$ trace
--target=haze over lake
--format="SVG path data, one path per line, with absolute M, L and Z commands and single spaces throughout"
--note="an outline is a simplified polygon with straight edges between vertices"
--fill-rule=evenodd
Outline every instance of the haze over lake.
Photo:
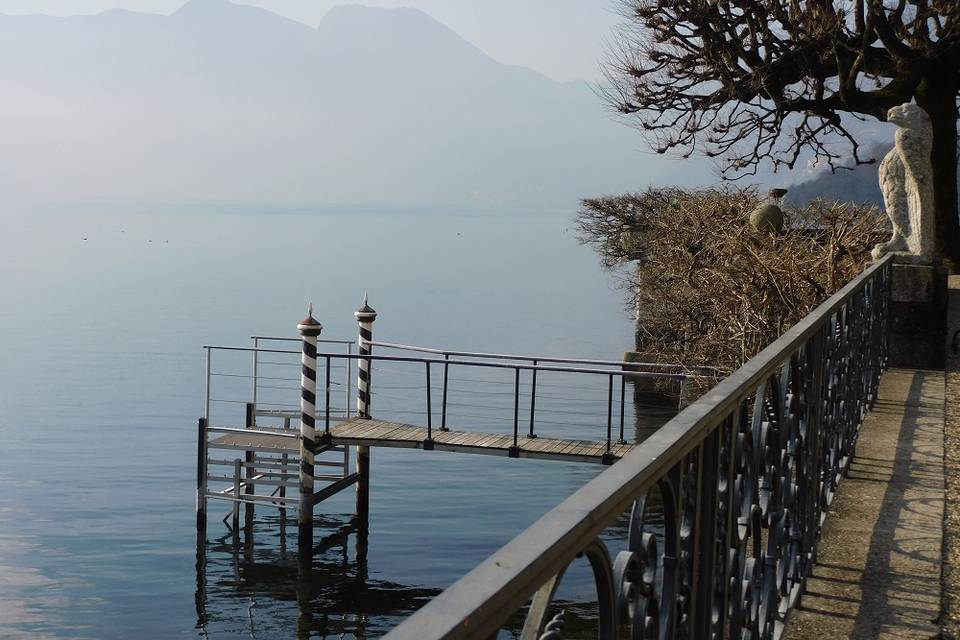
M 318 555 L 309 602 L 298 602 L 299 585 L 271 509 L 258 509 L 255 547 L 240 557 L 219 520 L 230 507 L 212 503 L 205 559 L 197 564 L 195 529 L 196 420 L 204 410 L 204 344 L 249 344 L 250 334 L 291 335 L 311 302 L 328 338 L 356 338 L 354 312 L 366 292 L 379 312 L 376 338 L 453 349 L 617 359 L 633 344 L 633 326 L 615 275 L 602 271 L 595 253 L 577 242 L 572 222 L 580 198 L 662 184 L 698 184 L 712 179 L 706 163 L 675 162 L 652 154 L 609 111 L 586 81 L 556 82 L 532 70 L 499 62 L 420 10 L 337 6 L 315 27 L 225 0 L 192 0 L 170 16 L 114 10 L 91 16 L 0 16 L 0 74 L 7 90 L 0 117 L 0 416 L 0 637 L 63 638 L 290 637 L 374 637 L 384 633 L 600 471 L 600 466 L 385 449 L 373 453 L 370 549 L 366 566 L 356 564 L 353 538 Z M 563 402 L 603 414 L 607 388 L 572 389 L 543 380 L 543 430 L 579 420 L 585 438 L 604 437 L 594 419 L 564 418 Z M 353 513 L 348 495 L 318 507 L 318 538 L 341 531 Z M 589 617 L 595 597 L 582 566 L 571 571 L 560 596 Z M 381 372 L 376 407 L 401 411 L 409 398 L 393 398 Z M 491 414 L 507 397 L 493 385 L 472 411 Z
M 107 213 L 74 208 L 37 213 L 7 228 L 0 241 L 0 295 L 4 301 L 0 318 L 0 378 L 4 383 L 0 430 L 3 454 L 0 501 L 0 636 L 75 638 L 183 638 L 197 635 L 194 511 L 196 419 L 203 412 L 203 344 L 249 344 L 251 334 L 292 335 L 310 300 L 327 337 L 352 339 L 357 329 L 352 315 L 366 288 L 380 316 L 375 327 L 378 339 L 482 350 L 617 358 L 632 340 L 632 324 L 609 274 L 601 271 L 590 249 L 577 245 L 568 228 L 571 212 L 519 216 L 485 212 L 387 212 L 158 210 L 132 207 Z M 377 636 L 461 575 L 600 470 L 599 466 L 441 453 L 378 449 L 373 454 L 371 528 L 368 576 L 358 584 L 355 568 L 336 547 L 318 558 L 322 582 L 307 612 L 316 637 Z M 277 526 L 259 528 L 258 551 L 235 568 L 233 555 L 216 542 L 228 531 L 219 521 L 230 505 L 211 502 L 204 630 L 211 637 L 288 637 L 297 626 L 296 582 L 276 567 Z M 322 504 L 317 539 L 350 519 L 352 495 Z M 592 599 L 584 576 L 574 571 L 563 597 Z M 605 399 L 605 389 L 593 395 L 559 389 L 570 398 Z M 275 517 L 273 509 L 259 509 L 260 517 Z

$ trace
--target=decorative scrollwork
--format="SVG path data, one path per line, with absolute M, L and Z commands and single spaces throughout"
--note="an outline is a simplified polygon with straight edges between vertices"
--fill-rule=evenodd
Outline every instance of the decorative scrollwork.
M 656 591 L 656 576 L 659 556 L 656 538 L 653 533 L 643 531 L 646 501 L 646 495 L 634 502 L 631 512 L 627 548 L 616 556 L 613 567 L 614 584 L 616 588 L 617 618 L 618 624 L 630 626 L 630 640 L 654 640 L 658 637 L 659 621 L 659 597 Z
M 565 610 L 562 610 L 554 616 L 544 627 L 544 633 L 540 635 L 539 640 L 564 640 L 563 632 L 565 628 Z
M 597 537 L 579 556 L 586 556 L 592 569 L 599 605 L 598 636 L 599 640 L 614 640 L 617 636 L 617 616 L 613 566 L 608 549 L 603 541 Z M 566 568 L 548 580 L 535 594 L 530 605 L 521 635 L 521 640 L 534 640 L 542 637 L 546 630 L 550 606 L 559 585 L 566 570 Z M 563 636 L 550 636 L 556 639 Z

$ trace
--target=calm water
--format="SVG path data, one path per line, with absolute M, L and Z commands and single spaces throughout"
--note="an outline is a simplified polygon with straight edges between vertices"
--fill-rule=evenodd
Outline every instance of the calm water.
M 291 335 L 310 301 L 327 337 L 353 338 L 356 330 L 352 314 L 366 289 L 379 315 L 375 338 L 461 349 L 615 358 L 632 342 L 632 328 L 611 274 L 602 272 L 592 251 L 575 243 L 570 213 L 497 213 L 177 209 L 64 207 L 0 219 L 0 568 L 0 637 L 110 638 L 271 637 L 354 637 L 380 636 L 601 470 L 597 466 L 398 450 L 374 450 L 369 562 L 357 565 L 353 535 L 332 539 L 327 552 L 317 556 L 309 589 L 297 583 L 291 551 L 296 547 L 295 526 L 282 538 L 274 509 L 259 509 L 253 545 L 237 549 L 220 521 L 230 506 L 212 501 L 205 560 L 198 572 L 194 522 L 195 420 L 203 412 L 204 344 L 248 344 L 250 334 Z M 353 496 L 345 495 L 320 505 L 317 539 L 338 532 L 349 522 Z M 588 609 L 592 597 L 584 567 L 577 567 L 559 595 Z

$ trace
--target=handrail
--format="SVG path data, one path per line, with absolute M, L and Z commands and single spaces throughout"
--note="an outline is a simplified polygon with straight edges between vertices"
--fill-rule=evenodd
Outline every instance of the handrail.
M 716 367 L 668 363 L 638 362 L 598 359 L 569 358 L 546 356 L 534 356 L 449 350 L 379 341 L 370 341 L 370 345 L 401 350 L 429 353 L 446 356 L 456 356 L 508 360 L 520 360 L 534 362 L 546 362 L 603 365 L 626 367 L 644 367 L 670 369 L 678 369 L 688 371 L 715 372 L 719 371 Z M 289 337 L 261 336 L 251 336 L 251 339 L 285 342 L 300 342 L 301 338 Z M 335 344 L 354 344 L 355 341 L 327 339 L 318 339 L 318 343 Z M 300 353 L 295 350 L 288 353 Z
M 539 371 L 609 375 L 628 377 L 651 378 L 681 380 L 700 377 L 710 377 L 690 374 L 630 371 L 626 370 L 596 369 L 533 365 L 465 360 L 455 360 L 420 358 L 416 357 L 318 352 L 317 359 L 325 358 L 345 360 L 359 360 L 414 363 L 444 365 L 454 365 L 472 367 L 533 371 Z M 218 345 L 204 345 L 203 349 L 219 350 L 276 353 L 299 354 L 300 351 L 267 349 L 258 349 L 250 347 L 238 347 Z
M 761 637 L 773 637 L 798 597 L 812 565 L 821 516 L 847 464 L 863 414 L 875 396 L 881 366 L 885 363 L 888 297 L 892 258 L 887 256 L 864 271 L 762 351 L 653 434 L 618 463 L 605 470 L 389 633 L 389 640 L 489 638 L 534 595 L 523 637 L 537 637 L 542 632 L 557 580 L 577 554 L 587 553 L 597 583 L 602 637 L 613 638 L 621 622 L 659 630 L 657 637 L 672 638 L 679 635 L 678 594 L 683 592 L 688 637 L 740 637 L 741 629 L 758 629 Z M 613 563 L 599 535 L 633 503 L 628 548 Z M 657 485 L 664 497 L 663 554 L 657 554 L 656 535 L 643 532 L 646 492 Z M 662 576 L 659 588 L 652 577 L 651 556 L 660 558 Z M 800 490 L 775 491 L 782 474 Z M 765 536 L 766 556 L 751 555 Z M 777 449 L 795 466 L 781 469 Z M 768 502 L 764 503 L 753 487 L 767 488 Z M 835 447 L 827 459 L 821 447 Z M 764 574 L 783 569 L 783 577 Z
M 370 345 L 394 349 L 437 354 L 445 356 L 454 356 L 509 360 L 518 360 L 535 362 L 545 362 L 600 365 L 644 367 L 687 370 L 685 371 L 705 371 L 718 372 L 716 367 L 667 363 L 656 363 L 634 362 L 598 359 L 566 358 L 561 357 L 535 356 L 448 350 L 378 341 L 370 341 Z
M 285 337 L 269 336 L 255 335 L 250 337 L 250 339 L 257 340 L 262 340 L 284 342 L 301 342 L 303 338 L 293 337 Z M 318 337 L 317 343 L 334 344 L 355 344 L 356 341 L 352 340 L 328 339 L 319 339 Z

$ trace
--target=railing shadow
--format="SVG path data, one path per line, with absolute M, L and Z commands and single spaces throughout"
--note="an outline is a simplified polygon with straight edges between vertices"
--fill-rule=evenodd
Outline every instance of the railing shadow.
M 867 557 L 868 565 L 860 584 L 863 596 L 854 621 L 852 637 L 877 637 L 886 626 L 927 630 L 939 612 L 940 582 L 929 579 L 939 565 L 939 541 L 936 535 L 942 515 L 943 474 L 931 473 L 941 461 L 942 445 L 931 445 L 940 434 L 943 399 L 931 396 L 930 383 L 943 376 L 942 372 L 918 372 L 913 375 L 899 428 L 889 443 L 877 442 L 879 434 L 873 430 L 870 450 L 875 455 L 889 451 L 890 472 L 879 515 L 869 542 Z M 860 475 L 854 470 L 849 477 L 855 482 Z M 940 415 L 930 411 L 939 407 Z
M 881 400 L 876 404 L 886 409 L 875 413 L 866 423 L 835 505 L 837 512 L 827 526 L 821 557 L 814 567 L 803 602 L 803 614 L 787 629 L 790 640 L 809 637 L 814 628 L 821 634 L 828 618 L 833 620 L 830 628 L 852 638 L 902 637 L 931 637 L 939 610 L 940 595 L 939 572 L 940 530 L 943 512 L 942 437 L 942 398 L 936 388 L 942 388 L 942 372 L 915 372 L 907 379 L 902 372 L 891 371 L 886 375 L 903 377 L 884 381 L 905 386 L 895 401 Z

